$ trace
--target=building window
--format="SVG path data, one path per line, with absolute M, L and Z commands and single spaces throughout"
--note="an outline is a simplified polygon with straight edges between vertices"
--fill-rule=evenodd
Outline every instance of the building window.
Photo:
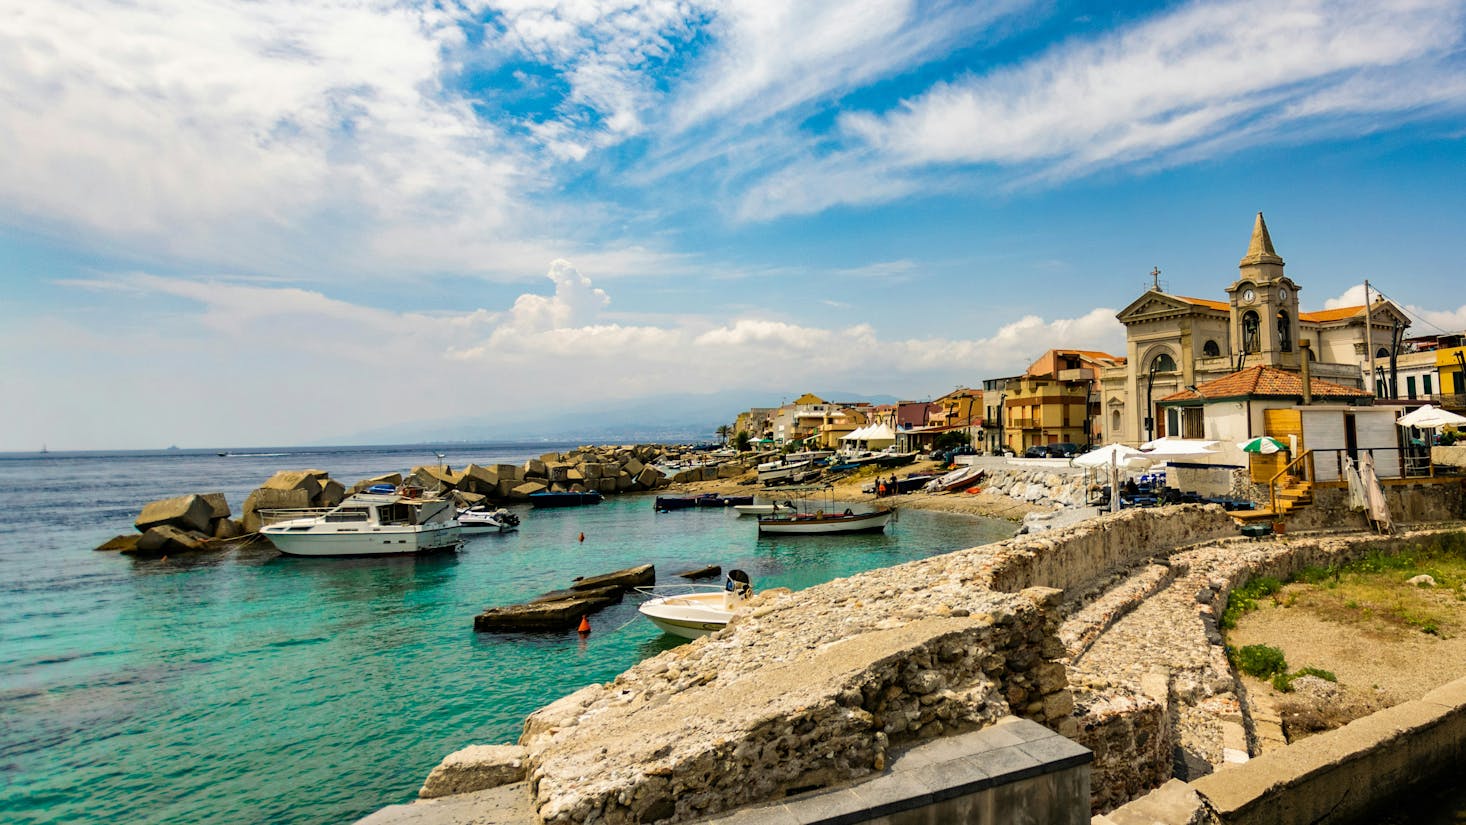
M 1241 321 L 1243 353 L 1254 353 L 1260 351 L 1260 322 L 1258 314 L 1250 310 L 1244 313 Z
M 1389 351 L 1385 348 L 1382 347 L 1377 350 L 1376 355 L 1376 359 L 1389 359 Z
M 1289 314 L 1284 310 L 1279 310 L 1277 314 L 1278 326 L 1279 343 L 1281 351 L 1286 352 L 1291 352 L 1293 348 L 1292 344 L 1290 318 Z
M 1433 387 L 1432 376 L 1428 375 L 1422 376 L 1423 386 L 1423 392 L 1426 397 L 1433 395 Z
M 1121 428 L 1121 412 L 1115 409 L 1112 413 L 1112 421 L 1111 430 L 1114 434 L 1120 432 Z
M 1175 361 L 1169 354 L 1161 353 L 1156 356 L 1153 360 L 1153 370 L 1159 372 L 1173 372 L 1177 369 Z
M 1416 385 L 1416 378 L 1413 376 L 1407 376 L 1406 380 L 1407 390 L 1407 398 L 1413 400 L 1417 398 Z
M 1220 353 L 1219 346 L 1215 340 L 1208 340 L 1204 343 L 1203 350 L 1203 355 L 1206 357 L 1219 357 Z

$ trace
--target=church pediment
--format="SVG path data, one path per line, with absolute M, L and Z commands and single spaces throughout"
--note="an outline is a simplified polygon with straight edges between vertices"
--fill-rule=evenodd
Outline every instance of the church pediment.
M 1200 314 L 1214 315 L 1224 311 L 1217 307 L 1196 303 L 1195 299 L 1189 300 L 1150 289 L 1115 316 L 1123 325 L 1157 318 L 1195 313 Z

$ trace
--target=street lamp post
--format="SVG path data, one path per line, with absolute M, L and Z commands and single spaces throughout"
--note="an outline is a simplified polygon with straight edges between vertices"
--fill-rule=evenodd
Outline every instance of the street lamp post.
M 1144 421 L 1148 441 L 1154 440 L 1154 411 L 1152 397 L 1154 380 L 1160 366 L 1160 357 L 1156 356 L 1152 359 L 1148 373 L 1147 388 L 1147 403 Z

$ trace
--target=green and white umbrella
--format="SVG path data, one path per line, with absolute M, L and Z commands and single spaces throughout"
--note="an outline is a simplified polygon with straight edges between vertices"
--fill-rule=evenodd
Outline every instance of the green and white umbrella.
M 1277 439 L 1266 436 L 1261 436 L 1237 444 L 1244 452 L 1259 454 L 1271 454 L 1289 449 L 1287 445 Z

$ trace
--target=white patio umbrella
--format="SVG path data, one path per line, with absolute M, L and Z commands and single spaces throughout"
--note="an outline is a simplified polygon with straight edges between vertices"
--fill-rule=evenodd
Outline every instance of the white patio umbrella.
M 1143 469 L 1152 463 L 1152 458 L 1143 452 L 1119 443 L 1113 443 L 1071 459 L 1072 465 L 1088 468 L 1109 468 L 1111 512 L 1118 512 L 1120 500 L 1118 478 L 1120 468 Z
M 1163 460 L 1173 457 L 1184 457 L 1213 454 L 1220 446 L 1220 442 L 1194 439 L 1188 439 L 1166 436 L 1141 445 L 1140 449 L 1146 454 L 1157 460 Z
M 1397 418 L 1397 425 L 1402 426 L 1426 429 L 1436 429 L 1447 425 L 1466 426 L 1466 417 L 1430 405 L 1426 405 Z

